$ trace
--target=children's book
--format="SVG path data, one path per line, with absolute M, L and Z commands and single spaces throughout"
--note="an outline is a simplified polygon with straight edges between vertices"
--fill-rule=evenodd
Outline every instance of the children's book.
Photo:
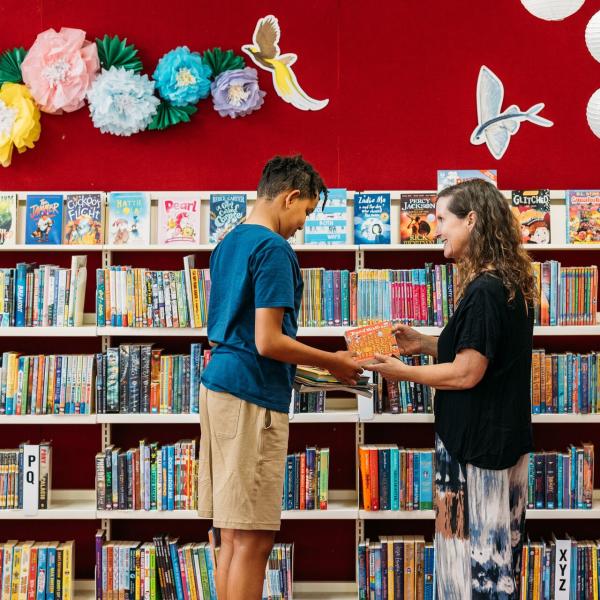
M 98 193 L 90 193 L 86 194 L 67 194 L 65 201 L 65 215 L 64 236 L 63 243 L 67 245 L 98 245 L 103 243 L 103 222 L 102 215 L 103 211 L 102 194 Z
M 29 245 L 45 244 L 60 245 L 62 241 L 63 194 L 49 194 L 43 195 L 35 194 L 27 195 L 26 206 L 26 224 L 25 243 Z
M 13 193 L 0 193 L 0 246 L 11 246 L 15 244 L 16 238 L 16 220 L 17 194 Z
M 210 216 L 209 243 L 218 243 L 238 224 L 245 220 L 247 199 L 246 194 L 210 194 Z
M 399 356 L 399 352 L 396 342 L 395 337 L 392 333 L 392 324 L 389 320 L 361 327 L 346 330 L 345 335 L 348 350 L 355 353 L 355 360 L 361 364 L 375 362 L 374 354 L 379 354 L 387 356 Z
M 400 242 L 403 244 L 433 244 L 437 242 L 436 232 L 437 230 L 437 224 L 435 210 L 435 204 L 436 196 L 432 194 L 401 194 Z
M 382 193 L 372 194 L 365 193 L 361 194 L 356 194 L 354 198 L 354 244 L 389 244 L 391 240 L 390 225 L 390 218 L 391 198 L 390 193 Z
M 158 243 L 166 245 L 177 245 L 194 243 L 198 244 L 200 241 L 200 202 L 199 198 L 191 199 L 173 197 L 171 198 L 159 198 L 158 203 Z
M 493 169 L 489 169 L 485 170 L 437 170 L 437 190 L 438 192 L 450 186 L 455 185 L 464 181 L 475 179 L 482 179 L 491 183 L 497 187 L 497 171 Z
M 513 190 L 511 196 L 512 209 L 521 224 L 522 243 L 537 244 L 549 244 L 551 239 L 550 218 L 550 192 L 547 188 L 538 190 Z
M 323 208 L 323 196 L 316 209 L 307 217 L 304 228 L 304 243 L 318 245 L 347 244 L 347 218 L 346 214 L 347 204 L 347 193 L 346 189 L 328 189 L 328 197 L 325 205 Z
M 600 243 L 600 190 L 567 190 L 566 195 L 567 217 L 567 242 L 575 244 Z
M 142 192 L 111 192 L 109 196 L 108 205 L 107 229 L 109 233 L 108 243 L 116 245 L 137 246 L 147 246 L 150 242 L 150 198 L 148 193 Z

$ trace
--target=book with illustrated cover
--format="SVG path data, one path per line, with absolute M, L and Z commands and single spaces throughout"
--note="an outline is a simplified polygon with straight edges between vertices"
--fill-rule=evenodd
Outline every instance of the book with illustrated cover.
M 567 217 L 567 243 L 577 244 L 596 243 L 600 243 L 600 190 L 567 190 L 566 195 Z
M 362 364 L 375 361 L 374 355 L 379 354 L 387 356 L 399 356 L 399 351 L 396 342 L 395 337 L 392 333 L 392 325 L 391 321 L 384 321 L 370 325 L 346 330 L 345 334 L 345 338 L 349 351 L 354 352 L 356 361 Z
M 209 243 L 218 243 L 237 225 L 245 220 L 247 199 L 246 194 L 210 194 L 210 216 Z
M 324 245 L 335 244 L 346 244 L 347 240 L 347 220 L 346 216 L 347 202 L 347 189 L 329 189 L 326 203 L 324 207 L 322 197 L 315 211 L 307 217 L 304 228 L 304 244 Z
M 497 171 L 493 169 L 472 169 L 468 170 L 437 170 L 437 190 L 438 192 L 446 188 L 468 180 L 477 179 L 482 179 L 491 183 L 497 187 Z
M 550 190 L 546 189 L 541 189 L 537 190 L 513 190 L 511 196 L 512 209 L 521 224 L 522 243 L 537 244 L 549 244 L 551 240 L 550 219 Z
M 400 242 L 403 244 L 432 244 L 437 243 L 437 224 L 435 210 L 436 195 L 432 194 L 401 194 Z
M 147 246 L 150 242 L 150 198 L 148 193 L 142 192 L 111 192 L 109 196 L 108 205 L 107 227 L 109 244 L 133 246 Z
M 29 245 L 45 244 L 60 245 L 62 241 L 63 195 L 59 194 L 51 194 L 43 195 L 33 194 L 27 196 L 26 207 L 26 224 L 25 243 Z
M 16 219 L 17 197 L 17 193 L 0 193 L 0 246 L 11 246 L 15 244 L 16 232 Z
M 102 194 L 98 193 L 90 193 L 88 194 L 67 194 L 65 201 L 65 215 L 64 238 L 63 243 L 67 245 L 98 245 L 103 243 Z
M 173 197 L 174 198 L 160 198 L 158 201 L 158 244 L 175 245 L 195 243 L 200 243 L 200 199 L 189 199 Z
M 356 194 L 354 198 L 354 244 L 389 244 L 391 240 L 390 219 L 391 198 L 390 193 L 381 193 L 365 194 Z

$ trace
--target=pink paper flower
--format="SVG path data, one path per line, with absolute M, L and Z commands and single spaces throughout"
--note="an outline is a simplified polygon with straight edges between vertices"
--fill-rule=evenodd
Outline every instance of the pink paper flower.
M 22 63 L 21 69 L 24 82 L 28 87 L 34 99 L 44 112 L 53 113 L 72 112 L 82 107 L 87 90 L 95 78 L 100 66 L 96 44 L 85 40 L 85 32 L 79 29 L 63 28 L 58 32 L 51 28 L 39 34 Z

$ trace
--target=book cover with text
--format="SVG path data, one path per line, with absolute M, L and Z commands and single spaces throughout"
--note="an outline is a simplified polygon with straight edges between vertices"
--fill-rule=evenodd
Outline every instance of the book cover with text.
M 390 220 L 391 200 L 390 193 L 361 193 L 354 196 L 354 244 L 390 244 L 391 238 Z
M 550 190 L 546 189 L 540 189 L 538 190 L 513 190 L 511 194 L 511 199 L 512 209 L 515 215 L 518 219 L 521 227 L 522 243 L 537 244 L 549 244 L 551 240 L 550 219 Z
M 433 194 L 401 194 L 400 205 L 401 212 L 400 219 L 400 242 L 403 244 L 435 244 L 437 241 L 437 223 L 435 209 L 436 196 Z
M 102 214 L 103 210 L 102 197 L 102 193 L 89 193 L 85 194 L 67 194 L 65 201 L 65 215 L 64 236 L 63 243 L 67 245 L 98 245 L 103 243 L 103 225 Z
M 318 245 L 343 244 L 347 243 L 347 189 L 329 189 L 327 201 L 324 208 L 322 197 L 315 211 L 307 217 L 304 228 L 304 243 Z
M 165 245 L 177 245 L 194 243 L 198 244 L 200 241 L 200 199 L 181 198 L 173 197 L 171 198 L 159 198 L 158 203 L 158 243 Z
M 63 196 L 63 194 L 31 194 L 27 196 L 26 205 L 26 224 L 25 243 L 29 245 L 45 244 L 60 245 L 62 241 Z
M 600 243 L 600 190 L 567 190 L 566 195 L 567 219 L 567 243 L 580 244 Z
M 15 244 L 16 240 L 16 223 L 17 193 L 0 193 L 0 246 L 11 246 Z
M 247 199 L 246 194 L 210 194 L 210 212 L 209 243 L 218 243 L 237 225 L 245 220 Z
M 108 233 L 108 244 L 131 246 L 146 246 L 150 244 L 150 195 L 145 192 L 111 192 L 109 196 L 108 205 L 107 229 Z
M 497 187 L 497 171 L 493 169 L 471 169 L 467 170 L 437 170 L 437 190 L 438 192 L 450 186 L 455 185 L 464 181 L 475 179 L 481 179 L 490 183 Z

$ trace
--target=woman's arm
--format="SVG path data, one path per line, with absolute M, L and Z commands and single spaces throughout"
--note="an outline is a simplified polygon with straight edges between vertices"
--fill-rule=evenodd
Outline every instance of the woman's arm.
M 460 390 L 471 389 L 480 382 L 484 375 L 489 362 L 487 358 L 474 349 L 463 349 L 456 356 L 453 362 L 434 365 L 416 366 L 410 366 L 395 358 L 377 355 L 378 363 L 371 365 L 365 365 L 364 368 L 382 374 L 385 378 L 393 380 L 410 381 L 430 386 L 442 390 Z

